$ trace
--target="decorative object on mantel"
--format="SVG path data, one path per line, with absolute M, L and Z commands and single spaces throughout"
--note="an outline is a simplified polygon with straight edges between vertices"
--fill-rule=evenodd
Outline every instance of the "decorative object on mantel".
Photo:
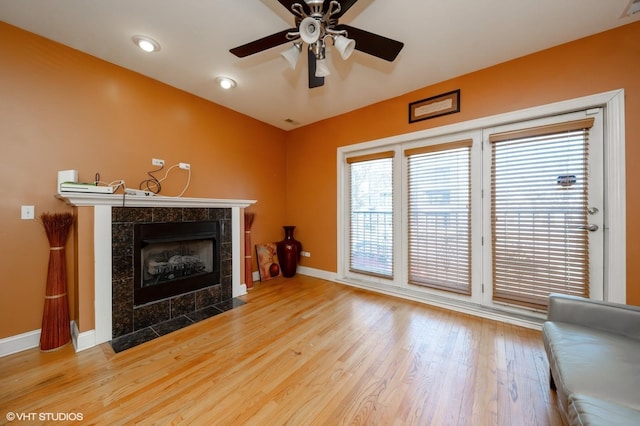
M 259 271 L 261 281 L 266 281 L 281 275 L 280 265 L 279 265 L 277 253 L 276 243 L 270 242 L 269 243 L 257 244 L 256 249 Z
M 40 348 L 43 352 L 57 349 L 69 343 L 71 338 L 69 308 L 67 292 L 67 281 L 65 251 L 65 244 L 75 217 L 70 213 L 42 213 L 41 218 L 50 246 L 45 299 L 40 340 Z
M 253 287 L 253 280 L 251 248 L 251 230 L 255 215 L 254 213 L 250 213 L 244 212 L 244 220 L 245 236 L 244 240 L 245 268 L 245 283 L 247 288 L 249 289 Z
M 449 114 L 460 112 L 460 89 L 453 91 L 414 102 L 409 104 L 409 123 L 412 123 Z
M 277 243 L 277 252 L 283 276 L 289 278 L 295 275 L 300 256 L 302 249 L 301 243 L 295 239 L 293 235 L 296 226 L 283 226 L 285 233 L 285 239 Z

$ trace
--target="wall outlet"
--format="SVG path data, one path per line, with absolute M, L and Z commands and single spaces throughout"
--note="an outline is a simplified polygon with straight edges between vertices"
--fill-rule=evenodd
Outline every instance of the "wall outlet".
M 152 158 L 152 165 L 162 167 L 165 165 L 165 161 L 162 159 L 160 159 Z
M 179 167 L 180 169 L 189 170 L 190 168 L 190 164 L 188 163 L 181 163 L 183 162 L 179 163 Z
M 301 256 L 306 257 L 311 257 L 311 253 L 307 251 L 301 251 L 300 254 Z
M 33 206 L 28 205 L 24 205 L 22 206 L 21 207 L 21 219 L 26 220 L 30 220 L 35 219 L 35 207 Z

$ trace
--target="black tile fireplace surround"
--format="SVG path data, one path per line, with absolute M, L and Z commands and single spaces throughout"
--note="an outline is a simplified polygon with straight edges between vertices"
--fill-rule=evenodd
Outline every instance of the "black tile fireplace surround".
M 176 329 L 193 322 L 238 306 L 242 303 L 232 299 L 232 237 L 231 208 L 182 208 L 160 207 L 112 207 L 112 336 L 114 340 L 145 341 L 162 334 L 162 330 Z M 136 224 L 183 222 L 198 222 L 201 221 L 217 221 L 219 225 L 219 277 L 200 289 L 138 306 L 134 306 L 134 229 Z M 116 345 L 111 344 L 117 352 Z

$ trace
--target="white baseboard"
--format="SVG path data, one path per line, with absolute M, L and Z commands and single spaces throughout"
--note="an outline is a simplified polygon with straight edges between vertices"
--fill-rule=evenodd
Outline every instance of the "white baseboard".
M 72 321 L 71 327 L 71 334 L 75 352 L 79 352 L 90 348 L 96 346 L 95 330 L 91 330 L 84 332 L 80 333 L 75 321 Z
M 0 357 L 9 355 L 33 348 L 39 347 L 40 341 L 41 329 L 36 330 L 5 338 L 0 339 Z M 71 338 L 75 351 L 78 352 L 92 347 L 96 345 L 95 330 L 80 333 L 75 321 L 71 321 L 70 325 L 71 329 Z
M 297 272 L 303 275 L 311 276 L 317 278 L 324 279 L 330 281 L 337 281 L 337 274 L 333 272 L 330 272 L 313 268 L 302 266 L 298 266 Z
M 32 348 L 39 347 L 40 341 L 41 329 L 36 330 L 5 338 L 0 339 L 0 357 L 6 356 Z
M 310 276 L 323 279 L 330 281 L 336 281 L 336 277 L 337 277 L 336 273 L 329 272 L 322 270 L 317 269 L 298 265 L 296 270 L 298 274 Z M 252 274 L 253 280 L 256 282 L 260 281 L 260 276 L 258 271 L 254 271 Z

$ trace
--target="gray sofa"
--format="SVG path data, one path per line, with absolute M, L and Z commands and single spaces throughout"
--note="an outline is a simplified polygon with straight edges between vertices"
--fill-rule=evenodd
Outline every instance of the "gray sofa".
M 556 389 L 558 406 L 566 425 L 640 425 L 640 307 L 602 302 L 576 297 L 552 294 L 549 299 L 548 317 L 543 326 L 543 339 L 550 366 L 552 389 Z

